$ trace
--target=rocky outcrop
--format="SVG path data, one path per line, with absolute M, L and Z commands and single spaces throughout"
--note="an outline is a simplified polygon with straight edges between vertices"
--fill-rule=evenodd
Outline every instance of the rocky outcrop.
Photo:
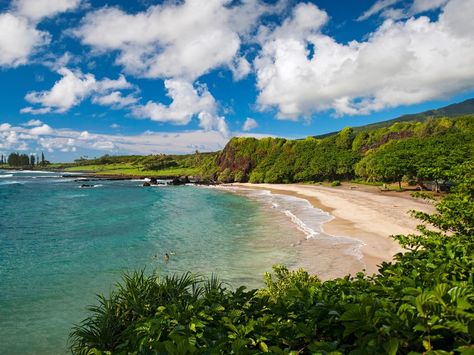
M 176 186 L 183 185 L 190 183 L 188 176 L 180 176 L 182 177 L 177 177 L 173 178 L 170 182 L 167 183 L 170 185 Z

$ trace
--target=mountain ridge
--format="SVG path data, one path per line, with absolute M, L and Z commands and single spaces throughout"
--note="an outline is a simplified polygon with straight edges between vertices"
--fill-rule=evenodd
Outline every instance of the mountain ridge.
M 460 102 L 441 107 L 437 109 L 432 109 L 418 113 L 411 114 L 407 114 L 388 120 L 369 124 L 360 126 L 351 126 L 351 127 L 355 133 L 366 130 L 388 127 L 397 122 L 423 122 L 429 118 L 451 117 L 455 117 L 470 114 L 474 114 L 474 97 Z M 318 139 L 328 137 L 336 134 L 340 132 L 340 131 L 336 131 L 314 136 L 313 137 Z

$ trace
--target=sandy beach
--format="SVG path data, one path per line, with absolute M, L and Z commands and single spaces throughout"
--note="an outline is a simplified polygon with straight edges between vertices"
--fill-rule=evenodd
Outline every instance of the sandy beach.
M 381 191 L 378 187 L 350 184 L 337 187 L 330 187 L 319 185 L 291 184 L 231 184 L 243 188 L 268 190 L 276 194 L 290 195 L 306 199 L 315 207 L 330 213 L 335 218 L 322 225 L 323 232 L 332 236 L 341 236 L 353 238 L 363 243 L 360 249 L 362 255 L 359 259 L 341 258 L 337 250 L 326 251 L 329 259 L 333 258 L 334 262 L 323 270 L 316 265 L 315 255 L 318 251 L 318 245 L 313 241 L 309 240 L 300 246 L 301 259 L 299 265 L 325 279 L 345 276 L 348 272 L 353 275 L 357 272 L 365 269 L 368 274 L 377 273 L 378 265 L 385 261 L 391 261 L 394 255 L 402 250 L 399 244 L 390 237 L 390 235 L 414 233 L 419 221 L 409 215 L 409 210 L 416 210 L 431 213 L 435 211 L 434 206 L 429 202 L 411 197 L 408 192 Z

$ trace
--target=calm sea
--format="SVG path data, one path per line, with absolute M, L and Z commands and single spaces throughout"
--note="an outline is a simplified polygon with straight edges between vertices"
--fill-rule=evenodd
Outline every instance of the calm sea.
M 216 273 L 233 285 L 245 284 L 254 287 L 260 284 L 263 272 L 269 270 L 274 263 L 293 264 L 295 256 L 291 250 L 272 247 L 271 239 L 300 233 L 293 226 L 282 223 L 275 229 L 275 223 L 286 216 L 266 207 L 258 201 L 220 190 L 187 186 L 143 188 L 141 181 L 86 182 L 97 185 L 93 188 L 81 188 L 81 182 L 63 178 L 56 173 L 0 171 L 0 354 L 49 354 L 66 352 L 67 337 L 72 325 L 84 318 L 86 306 L 95 302 L 96 293 L 108 293 L 124 271 L 137 269 L 158 270 L 162 273 L 190 271 L 205 274 Z M 162 257 L 166 253 L 172 254 L 169 263 L 165 264 Z
M 67 354 L 67 339 L 72 326 L 84 319 L 86 306 L 95 303 L 97 293 L 108 294 L 123 272 L 141 269 L 151 272 L 155 270 L 163 274 L 189 271 L 208 275 L 213 272 L 233 286 L 246 285 L 251 288 L 261 286 L 263 273 L 279 262 L 294 267 L 298 260 L 298 247 L 307 238 L 314 238 L 320 225 L 331 218 L 328 214 L 313 208 L 304 200 L 261 192 L 245 191 L 238 194 L 220 189 L 189 186 L 169 187 L 142 187 L 142 181 L 116 181 L 82 182 L 72 178 L 64 178 L 58 173 L 0 171 L 0 354 Z M 171 254 L 169 263 L 165 264 L 162 259 L 165 253 Z M 83 183 L 96 185 L 91 188 L 80 188 Z M 327 254 L 321 249 L 320 261 Z

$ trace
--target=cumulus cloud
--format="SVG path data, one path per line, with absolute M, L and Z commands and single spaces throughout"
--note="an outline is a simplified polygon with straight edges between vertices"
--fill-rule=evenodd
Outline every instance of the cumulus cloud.
M 79 71 L 73 71 L 67 68 L 62 68 L 57 71 L 63 77 L 56 82 L 50 90 L 38 92 L 30 92 L 25 96 L 25 100 L 33 104 L 38 104 L 42 106 L 38 108 L 28 107 L 21 109 L 22 113 L 44 114 L 49 112 L 64 113 L 81 102 L 86 98 L 93 95 L 93 101 L 103 105 L 111 104 L 111 106 L 124 107 L 137 101 L 131 96 L 123 97 L 119 91 L 111 91 L 118 89 L 118 90 L 129 89 L 133 87 L 122 75 L 116 80 L 105 78 L 98 81 L 92 73 L 84 74 Z
M 18 15 L 23 16 L 30 19 L 34 21 L 38 21 L 42 19 L 47 17 L 51 17 L 63 12 L 72 10 L 78 7 L 82 0 L 53 0 L 55 1 L 47 0 L 14 0 L 12 6 L 14 10 Z
M 132 94 L 124 96 L 120 91 L 114 91 L 102 96 L 98 96 L 93 98 L 93 102 L 100 105 L 105 106 L 109 106 L 115 109 L 121 109 L 132 105 L 138 102 L 138 98 Z
M 33 119 L 23 124 L 23 126 L 30 127 L 35 127 L 43 125 L 43 122 L 39 120 L 35 119 Z
M 35 136 L 42 135 L 48 135 L 53 133 L 53 130 L 49 125 L 45 124 L 40 125 L 42 126 L 38 126 L 30 129 L 29 132 L 30 134 Z
M 191 81 L 217 67 L 226 66 L 233 68 L 237 79 L 247 74 L 249 68 L 239 53 L 241 41 L 255 26 L 259 17 L 266 13 L 280 9 L 265 4 L 257 0 L 247 0 L 232 6 L 228 0 L 187 0 L 182 2 L 171 2 L 149 7 L 145 12 L 129 13 L 115 7 L 107 7 L 87 14 L 79 28 L 74 31 L 75 35 L 81 39 L 82 43 L 90 46 L 97 52 L 118 51 L 117 63 L 123 66 L 127 72 L 136 75 L 155 78 L 184 78 Z
M 242 130 L 245 131 L 249 131 L 258 127 L 258 124 L 256 120 L 252 118 L 248 117 L 247 117 L 243 125 Z
M 149 101 L 144 105 L 135 106 L 132 111 L 133 115 L 138 118 L 146 118 L 160 122 L 166 122 L 178 125 L 185 125 L 189 123 L 194 116 L 197 116 L 200 122 L 200 126 L 206 130 L 217 130 L 226 136 L 228 133 L 227 125 L 224 118 L 217 115 L 217 103 L 206 87 L 202 85 L 193 86 L 189 81 L 170 79 L 164 82 L 168 95 L 173 101 L 168 105 Z
M 38 139 L 41 139 L 42 136 L 54 134 L 54 130 L 49 126 L 37 120 L 32 120 L 23 125 L 27 127 L 16 127 L 6 123 L 0 125 L 0 149 L 11 150 L 28 150 L 29 146 L 28 142 Z
M 49 43 L 50 41 L 50 35 L 46 32 L 38 30 L 26 19 L 11 13 L 0 14 L 0 66 L 11 67 L 15 67 L 26 63 L 31 55 L 40 47 Z
M 412 5 L 409 11 L 411 15 L 412 14 L 416 14 L 428 11 L 434 10 L 446 5 L 448 1 L 449 0 L 414 0 Z
M 80 4 L 81 0 L 16 0 L 12 2 L 10 10 L 0 14 L 0 67 L 16 67 L 27 63 L 32 55 L 36 53 L 41 47 L 49 44 L 51 40 L 51 36 L 48 32 L 37 29 L 37 25 L 46 17 L 51 17 L 62 12 L 74 9 Z
M 474 0 L 452 0 L 445 6 L 438 19 L 433 21 L 423 16 L 402 21 L 387 20 L 364 41 L 353 41 L 343 45 L 320 31 L 327 18 L 316 6 L 309 4 L 298 4 L 291 17 L 280 26 L 272 30 L 262 31 L 267 39 L 262 45 L 262 49 L 254 63 L 256 69 L 259 105 L 263 108 L 277 107 L 278 117 L 284 119 L 296 119 L 300 117 L 309 117 L 316 112 L 333 109 L 339 115 L 366 114 L 386 108 L 419 103 L 424 101 L 442 98 L 474 87 L 474 23 L 467 18 L 474 12 Z M 310 55 L 309 45 L 314 46 L 314 55 Z

